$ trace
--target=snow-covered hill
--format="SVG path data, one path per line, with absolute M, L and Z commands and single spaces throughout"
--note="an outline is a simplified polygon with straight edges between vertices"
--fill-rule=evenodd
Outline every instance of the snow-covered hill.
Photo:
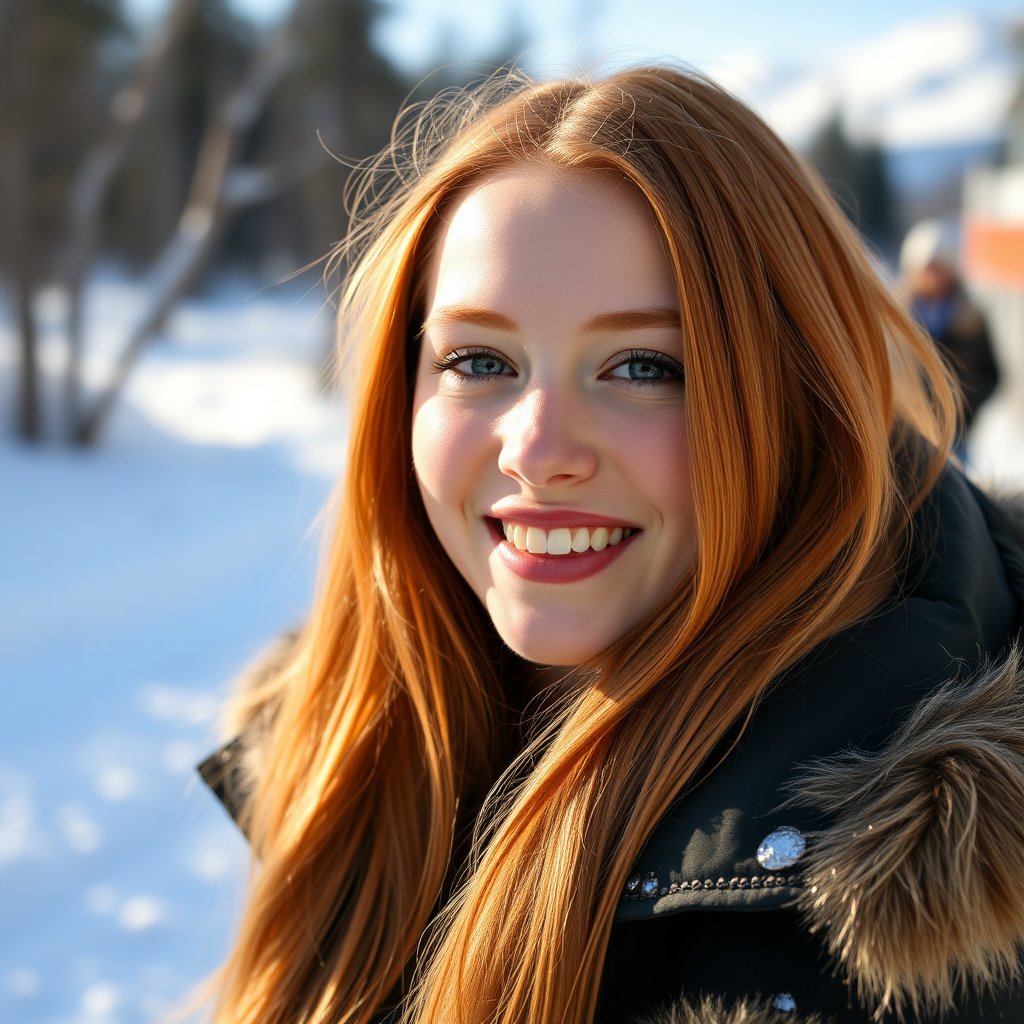
M 966 146 L 997 141 L 1002 135 L 1004 118 L 1017 86 L 1018 65 L 1005 23 L 965 12 L 909 22 L 870 41 L 833 56 L 814 68 L 781 69 L 754 58 L 738 58 L 714 74 L 758 109 L 787 140 L 797 146 L 805 146 L 824 122 L 838 111 L 851 138 L 878 143 L 888 150 Z

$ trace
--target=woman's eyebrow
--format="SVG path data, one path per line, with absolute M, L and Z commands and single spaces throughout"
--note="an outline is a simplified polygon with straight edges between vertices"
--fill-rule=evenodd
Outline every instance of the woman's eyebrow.
M 493 311 L 459 304 L 439 308 L 433 311 L 424 323 L 424 327 L 438 327 L 461 323 L 490 328 L 514 334 L 518 329 L 516 323 L 508 317 Z
M 681 320 L 679 312 L 669 307 L 652 307 L 643 309 L 619 311 L 600 314 L 589 319 L 581 326 L 581 333 L 618 332 L 651 328 L 670 327 L 677 330 L 681 330 Z
M 595 333 L 625 331 L 664 327 L 681 329 L 681 319 L 678 311 L 669 307 L 650 307 L 642 309 L 618 311 L 600 314 L 588 319 L 580 328 L 582 333 Z M 469 324 L 512 333 L 518 330 L 517 324 L 511 318 L 491 310 L 458 304 L 454 304 L 433 310 L 423 326 L 438 327 L 459 323 Z

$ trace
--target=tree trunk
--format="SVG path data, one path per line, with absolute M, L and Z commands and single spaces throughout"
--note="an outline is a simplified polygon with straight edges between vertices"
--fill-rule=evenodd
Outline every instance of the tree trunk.
M 23 134 L 17 125 L 8 124 L 0 143 L 0 193 L 3 197 L 3 229 L 6 260 L 13 270 L 19 342 L 17 430 L 23 439 L 37 441 L 42 434 L 36 332 L 32 304 L 35 287 L 35 263 L 31 224 L 28 153 Z
M 68 431 L 73 438 L 82 433 L 81 412 L 82 308 L 85 277 L 95 249 L 103 203 L 112 180 L 128 154 L 155 94 L 166 75 L 173 49 L 189 21 L 199 7 L 199 0 L 173 0 L 164 21 L 135 67 L 126 84 L 113 99 L 110 126 L 87 156 L 80 169 L 71 196 L 71 231 L 64 260 L 64 275 L 70 302 L 67 339 L 68 359 L 64 391 L 64 413 Z
M 81 414 L 81 387 L 83 346 L 82 341 L 82 328 L 84 293 L 84 275 L 79 275 L 68 283 L 68 301 L 67 340 L 68 358 L 64 383 L 63 406 L 63 426 L 67 436 L 73 439 Z
M 19 383 L 18 429 L 23 439 L 31 441 L 39 440 L 42 434 L 40 409 L 37 352 L 37 338 L 32 307 L 33 290 L 31 277 L 27 267 L 19 266 L 17 276 L 17 299 L 18 321 L 21 344 Z

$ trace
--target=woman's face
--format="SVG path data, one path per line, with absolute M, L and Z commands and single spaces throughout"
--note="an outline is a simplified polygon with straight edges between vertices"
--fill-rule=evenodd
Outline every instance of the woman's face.
M 489 177 L 467 194 L 446 218 L 429 271 L 425 327 L 415 386 L 412 439 L 414 465 L 423 501 L 440 544 L 487 608 L 502 638 L 518 655 L 541 664 L 574 666 L 606 649 L 654 610 L 693 563 L 696 546 L 690 467 L 688 462 L 679 303 L 671 265 L 648 206 L 634 186 L 591 171 L 580 175 L 528 166 Z

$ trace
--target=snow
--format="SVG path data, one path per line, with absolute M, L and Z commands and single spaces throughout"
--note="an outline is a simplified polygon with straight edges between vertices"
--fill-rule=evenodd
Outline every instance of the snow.
M 1024 421 L 1021 417 L 1019 402 L 1013 403 L 1009 394 L 997 395 L 979 410 L 967 447 L 970 475 L 982 487 L 998 492 L 1020 492 L 1024 487 Z
M 909 21 L 869 41 L 826 55 L 816 66 L 793 69 L 779 68 L 744 53 L 711 73 L 757 108 L 789 143 L 804 148 L 829 117 L 838 112 L 852 139 L 877 143 L 889 150 L 975 145 L 1001 139 L 1006 115 L 1017 87 L 1017 63 L 1004 23 L 972 13 L 953 13 Z
M 327 396 L 320 369 L 328 340 L 316 299 L 251 293 L 239 283 L 183 306 L 140 365 L 100 447 L 83 453 L 53 444 L 31 448 L 0 440 L 0 676 L 5 710 L 0 729 L 0 1020 L 14 1024 L 128 1024 L 153 1020 L 179 1002 L 221 963 L 237 920 L 249 868 L 246 842 L 193 772 L 195 763 L 218 744 L 217 716 L 232 676 L 271 636 L 302 619 L 309 600 L 318 554 L 317 516 L 341 469 L 345 438 L 344 408 Z M 132 283 L 108 277 L 93 290 L 89 307 L 92 379 L 100 378 L 142 297 Z M 65 304 L 53 293 L 41 300 L 46 374 L 51 381 L 63 362 L 58 335 Z M 9 395 L 14 339 L 0 327 L 0 382 Z

